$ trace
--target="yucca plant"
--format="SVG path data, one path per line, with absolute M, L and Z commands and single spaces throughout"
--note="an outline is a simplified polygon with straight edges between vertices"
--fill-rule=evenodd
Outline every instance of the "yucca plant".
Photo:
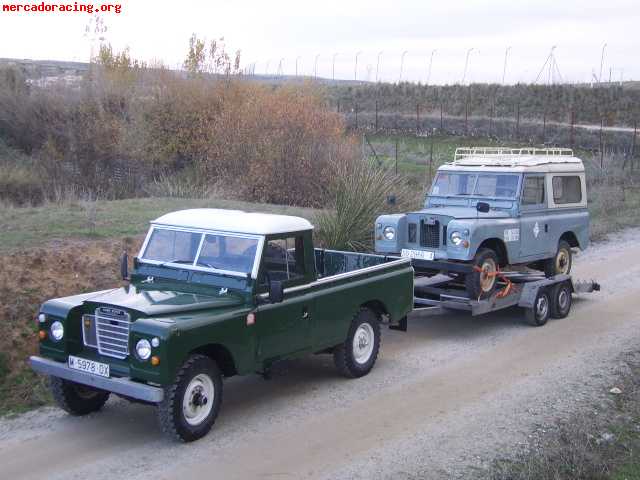
M 404 178 L 385 168 L 376 166 L 365 160 L 356 160 L 336 166 L 330 190 L 330 197 L 333 201 L 329 208 L 315 215 L 316 239 L 323 247 L 341 250 L 366 251 L 372 249 L 375 217 L 383 213 L 390 213 L 415 209 L 419 205 L 421 193 L 410 187 Z M 390 206 L 388 199 L 392 196 L 396 198 L 395 204 Z

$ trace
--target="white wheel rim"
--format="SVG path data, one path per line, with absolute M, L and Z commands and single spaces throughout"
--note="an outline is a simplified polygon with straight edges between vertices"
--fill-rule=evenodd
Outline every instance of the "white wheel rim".
M 495 283 L 496 279 L 495 272 L 497 271 L 497 267 L 495 262 L 492 258 L 487 258 L 484 262 L 481 267 L 480 278 L 480 283 L 481 289 L 484 293 L 491 291 Z
M 536 312 L 538 319 L 542 319 L 547 315 L 549 304 L 548 306 L 548 301 L 547 296 L 543 295 L 538 298 L 538 299 L 536 303 Z
M 559 294 L 558 299 L 558 304 L 561 310 L 563 311 L 567 308 L 569 301 L 569 294 L 566 289 L 562 289 Z
M 556 272 L 562 274 L 567 274 L 569 267 L 569 254 L 566 250 L 562 249 L 558 253 L 556 260 Z
M 372 355 L 374 347 L 374 332 L 372 326 L 367 323 L 362 323 L 356 331 L 353 340 L 353 352 L 355 361 L 359 364 L 366 364 L 370 359 Z
M 190 382 L 185 391 L 183 399 L 183 411 L 184 417 L 187 423 L 192 426 L 198 426 L 208 417 L 213 407 L 215 398 L 215 388 L 212 380 L 207 374 L 197 374 Z

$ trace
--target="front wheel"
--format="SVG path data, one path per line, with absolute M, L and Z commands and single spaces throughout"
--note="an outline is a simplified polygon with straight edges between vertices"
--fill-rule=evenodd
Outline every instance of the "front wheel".
M 163 432 L 183 442 L 190 442 L 205 436 L 211 429 L 218 415 L 222 401 L 222 376 L 216 363 L 208 357 L 203 355 L 191 355 L 179 370 L 174 383 L 164 389 L 164 399 L 158 406 L 158 416 Z
M 333 353 L 335 366 L 343 376 L 350 378 L 356 378 L 361 377 L 369 373 L 373 367 L 377 359 L 381 341 L 381 335 L 378 315 L 369 309 L 365 308 L 360 310 L 353 320 L 351 324 L 347 338 L 344 343 L 335 347 Z
M 52 376 L 49 382 L 50 390 L 55 401 L 60 408 L 73 415 L 79 416 L 84 415 L 100 410 L 108 400 L 110 392 L 101 390 Z
M 481 248 L 476 254 L 472 264 L 475 271 L 465 276 L 465 284 L 466 290 L 471 299 L 480 299 L 490 297 L 495 290 L 497 285 L 497 275 L 499 263 L 497 255 L 492 249 L 486 248 Z

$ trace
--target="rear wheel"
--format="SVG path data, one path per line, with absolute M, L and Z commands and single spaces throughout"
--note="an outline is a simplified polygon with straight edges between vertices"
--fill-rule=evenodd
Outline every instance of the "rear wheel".
M 548 291 L 544 289 L 540 289 L 537 294 L 532 307 L 525 310 L 525 315 L 528 323 L 533 326 L 542 326 L 546 324 L 551 313 L 551 299 Z
M 162 428 L 165 433 L 181 441 L 189 442 L 199 439 L 208 433 L 214 424 L 220 409 L 222 401 L 222 376 L 218 367 L 214 361 L 205 355 L 191 355 L 180 369 L 173 384 L 165 388 L 164 399 L 158 406 L 158 417 Z
M 560 240 L 557 251 L 554 257 L 545 261 L 544 266 L 545 276 L 550 277 L 561 274 L 569 275 L 572 265 L 572 253 L 570 245 L 564 240 Z
M 110 392 L 101 390 L 52 376 L 49 383 L 52 395 L 58 406 L 70 414 L 79 416 L 84 415 L 100 410 L 104 405 L 110 396 Z
M 499 264 L 497 255 L 492 249 L 486 248 L 481 248 L 476 254 L 473 261 L 474 272 L 465 275 L 465 287 L 471 299 L 476 299 L 487 298 L 495 291 L 497 282 L 497 273 Z
M 381 340 L 380 326 L 379 322 L 378 315 L 369 309 L 365 308 L 360 310 L 352 322 L 349 331 L 347 338 L 344 343 L 335 347 L 333 353 L 335 365 L 339 372 L 346 377 L 351 378 L 355 378 L 363 376 L 369 373 L 376 362 Z
M 552 289 L 551 296 L 552 305 L 551 314 L 552 317 L 557 319 L 564 318 L 569 314 L 572 304 L 572 288 L 568 283 L 564 282 L 557 285 Z

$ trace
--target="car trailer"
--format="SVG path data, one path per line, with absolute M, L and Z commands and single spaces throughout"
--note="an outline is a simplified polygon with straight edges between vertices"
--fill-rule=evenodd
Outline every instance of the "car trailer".
M 558 275 L 546 278 L 541 272 L 499 272 L 496 291 L 489 298 L 475 299 L 469 297 L 460 276 L 439 273 L 432 276 L 422 274 L 418 271 L 414 280 L 414 311 L 434 315 L 442 314 L 449 310 L 468 311 L 473 316 L 481 315 L 516 306 L 523 308 L 527 322 L 534 326 L 541 326 L 547 323 L 549 318 L 564 318 L 569 314 L 572 304 L 572 294 L 589 293 L 600 290 L 600 285 L 594 281 L 574 281 L 570 275 Z M 423 259 L 420 266 L 425 267 Z

